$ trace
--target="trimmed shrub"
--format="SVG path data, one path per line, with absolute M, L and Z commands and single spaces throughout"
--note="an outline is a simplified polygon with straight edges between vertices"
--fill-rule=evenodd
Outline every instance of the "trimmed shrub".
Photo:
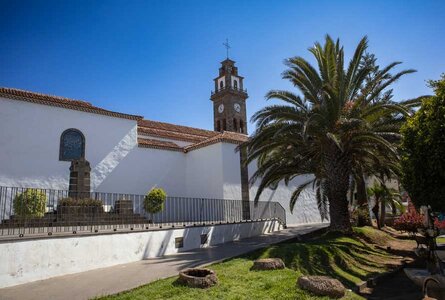
M 164 204 L 167 196 L 164 190 L 160 188 L 153 188 L 144 198 L 144 208 L 147 212 L 152 214 L 160 212 L 164 209 Z
M 58 205 L 61 206 L 74 206 L 93 207 L 102 207 L 103 204 L 101 200 L 87 198 L 81 199 L 75 199 L 71 198 L 67 197 L 69 198 L 64 198 L 60 200 L 59 199 Z
M 46 200 L 46 193 L 38 189 L 26 189 L 24 192 L 15 196 L 13 202 L 13 206 L 15 215 L 22 217 L 43 217 L 45 213 Z

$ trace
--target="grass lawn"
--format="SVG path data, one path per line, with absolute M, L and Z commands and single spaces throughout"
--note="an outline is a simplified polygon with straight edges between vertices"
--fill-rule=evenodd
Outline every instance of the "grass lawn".
M 211 265 L 211 269 L 215 270 L 219 279 L 219 284 L 206 290 L 187 288 L 176 283 L 177 277 L 159 280 L 129 291 L 99 299 L 233 299 L 329 299 L 313 296 L 295 287 L 297 278 L 303 274 L 320 275 L 327 275 L 337 278 L 350 288 L 354 287 L 358 283 L 378 273 L 387 271 L 398 257 L 375 247 L 370 243 L 384 245 L 393 238 L 386 234 L 369 227 L 355 229 L 355 237 L 340 237 L 332 235 L 326 235 L 315 240 L 303 243 L 295 242 L 288 242 L 275 245 L 220 263 Z M 283 259 L 287 268 L 283 270 L 267 271 L 250 271 L 254 258 L 279 257 Z M 343 299 L 364 299 L 349 291 Z

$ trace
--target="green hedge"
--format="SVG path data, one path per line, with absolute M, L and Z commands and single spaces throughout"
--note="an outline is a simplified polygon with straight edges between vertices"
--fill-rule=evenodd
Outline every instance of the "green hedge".
M 164 190 L 160 188 L 153 188 L 144 198 L 144 208 L 148 213 L 152 213 L 152 214 L 160 212 L 164 209 L 164 204 L 167 196 Z
M 13 201 L 14 215 L 22 217 L 43 217 L 45 213 L 46 201 L 47 200 L 45 192 L 38 189 L 27 189 L 22 193 L 16 195 Z

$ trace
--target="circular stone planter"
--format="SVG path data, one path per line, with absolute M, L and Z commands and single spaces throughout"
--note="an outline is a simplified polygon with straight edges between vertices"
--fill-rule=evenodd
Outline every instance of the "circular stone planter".
M 218 280 L 215 272 L 212 270 L 204 268 L 189 268 L 184 270 L 179 273 L 179 282 L 190 287 L 197 288 L 208 288 L 216 284 L 217 284 Z
M 300 288 L 311 292 L 316 295 L 321 296 L 327 296 L 331 298 L 340 298 L 345 295 L 346 289 L 340 281 L 336 279 L 330 277 L 324 276 L 302 276 L 298 278 L 297 283 Z
M 267 270 L 284 269 L 285 265 L 283 261 L 279 258 L 266 258 L 264 259 L 259 259 L 254 261 L 254 265 L 252 266 L 251 270 Z

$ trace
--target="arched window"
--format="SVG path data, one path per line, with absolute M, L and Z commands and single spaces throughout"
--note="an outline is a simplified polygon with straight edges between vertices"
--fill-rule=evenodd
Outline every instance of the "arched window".
M 221 125 L 219 120 L 218 119 L 216 126 L 218 132 L 222 131 L 221 130 Z
M 64 161 L 68 161 L 77 160 L 85 157 L 85 138 L 83 134 L 79 130 L 71 128 L 64 131 L 61 136 L 60 141 L 59 160 Z
M 226 119 L 223 119 L 222 123 L 223 122 L 222 128 L 224 132 L 226 129 Z
M 238 81 L 236 80 L 234 80 L 234 89 L 238 89 Z
M 224 87 L 224 82 L 222 79 L 220 82 L 220 89 L 223 89 Z
M 235 133 L 236 132 L 238 131 L 237 125 L 237 121 L 234 117 L 233 121 L 233 125 Z
M 240 126 L 239 124 L 240 130 L 239 132 L 244 133 L 244 125 L 243 120 L 240 120 Z

